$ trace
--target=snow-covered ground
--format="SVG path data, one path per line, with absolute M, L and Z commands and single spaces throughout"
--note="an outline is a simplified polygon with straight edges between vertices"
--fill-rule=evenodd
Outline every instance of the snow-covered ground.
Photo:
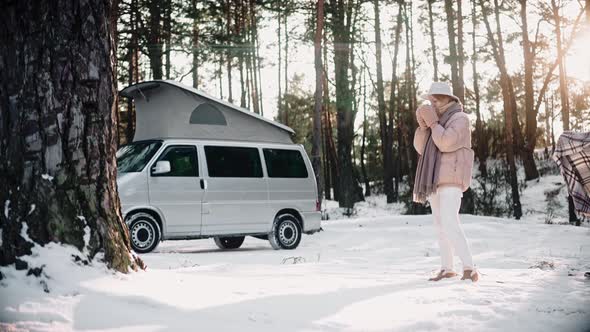
M 590 331 L 590 281 L 583 273 L 590 270 L 590 228 L 545 223 L 543 200 L 539 198 L 555 182 L 548 181 L 530 184 L 523 195 L 523 205 L 533 210 L 521 222 L 509 219 L 463 215 L 462 220 L 481 274 L 481 281 L 475 284 L 458 278 L 436 282 L 426 281 L 439 267 L 438 249 L 430 216 L 402 216 L 402 206 L 384 204 L 383 197 L 371 198 L 359 206 L 353 219 L 334 218 L 338 213 L 334 203 L 327 202 L 332 218 L 323 225 L 325 231 L 305 238 L 295 251 L 273 251 L 267 241 L 248 238 L 241 249 L 229 252 L 219 251 L 212 240 L 164 242 L 153 253 L 142 256 L 148 267 L 147 271 L 124 275 L 111 272 L 97 261 L 90 267 L 81 267 L 71 262 L 72 249 L 52 244 L 35 250 L 37 256 L 26 258 L 31 262 L 45 262 L 47 278 L 25 277 L 26 272 L 7 268 L 0 269 L 6 278 L 0 282 L 0 330 L 162 331 L 512 331 Z

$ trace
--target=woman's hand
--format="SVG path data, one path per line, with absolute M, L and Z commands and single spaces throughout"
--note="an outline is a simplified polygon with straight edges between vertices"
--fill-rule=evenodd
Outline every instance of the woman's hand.
M 418 124 L 420 127 L 420 128 L 424 129 L 428 128 L 428 126 L 422 117 L 423 108 L 427 108 L 432 106 L 424 105 L 420 105 L 416 111 L 416 119 L 418 120 Z
M 429 106 L 420 106 L 417 112 L 421 114 L 420 115 L 427 127 L 431 127 L 436 124 L 438 123 L 439 118 L 437 114 L 433 107 Z

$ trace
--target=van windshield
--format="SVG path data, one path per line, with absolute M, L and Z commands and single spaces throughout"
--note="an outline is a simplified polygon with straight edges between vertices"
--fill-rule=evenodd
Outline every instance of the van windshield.
M 149 161 L 161 146 L 163 141 L 153 140 L 148 141 L 138 141 L 121 147 L 116 153 L 117 163 L 117 169 L 118 173 L 137 172 L 141 172 Z

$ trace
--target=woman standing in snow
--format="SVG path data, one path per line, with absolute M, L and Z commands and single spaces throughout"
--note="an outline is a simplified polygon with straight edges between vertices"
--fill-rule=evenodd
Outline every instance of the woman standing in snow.
M 428 280 L 434 281 L 457 276 L 453 268 L 453 250 L 460 258 L 463 265 L 463 276 L 461 280 L 469 279 L 475 282 L 480 278 L 475 268 L 469 246 L 460 224 L 459 215 L 462 193 L 470 187 L 474 153 L 471 147 L 471 141 L 470 122 L 468 116 L 463 111 L 463 107 L 458 98 L 452 94 L 451 88 L 447 83 L 435 82 L 431 85 L 429 92 L 420 97 L 430 101 L 432 106 L 422 105 L 416 110 L 416 115 L 419 126 L 415 132 L 414 141 L 414 147 L 420 155 L 416 172 L 413 196 L 414 201 L 424 204 L 428 199 L 432 209 L 440 247 L 442 267 L 437 276 Z

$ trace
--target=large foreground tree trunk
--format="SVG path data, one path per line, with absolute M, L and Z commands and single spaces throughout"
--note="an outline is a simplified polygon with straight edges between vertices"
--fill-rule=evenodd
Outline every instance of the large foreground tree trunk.
M 106 263 L 116 270 L 126 272 L 142 263 L 130 255 L 128 230 L 121 217 L 116 182 L 115 141 L 115 79 L 113 70 L 114 52 L 110 16 L 112 12 L 111 0 L 76 1 L 56 0 L 36 1 L 13 1 L 0 11 L 0 156 L 0 204 L 4 213 L 0 214 L 0 265 L 16 264 L 17 268 L 28 268 L 18 257 L 30 254 L 35 242 L 42 245 L 52 241 L 73 245 L 89 256 L 83 259 L 91 259 L 97 252 L 104 250 Z

